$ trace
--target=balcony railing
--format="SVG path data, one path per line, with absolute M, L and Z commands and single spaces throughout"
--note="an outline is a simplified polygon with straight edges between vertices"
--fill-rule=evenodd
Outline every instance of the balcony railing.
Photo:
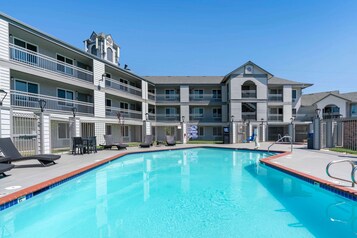
M 148 99 L 151 100 L 155 101 L 156 98 L 155 94 L 148 92 Z
M 9 44 L 10 54 L 10 59 L 13 61 L 22 63 L 28 65 L 32 67 L 39 68 L 43 70 L 57 73 L 63 75 L 76 78 L 90 82 L 93 82 L 93 73 L 90 71 L 74 66 L 39 53 L 22 48 L 12 44 Z
M 242 90 L 242 98 L 256 98 L 257 96 L 256 90 Z
M 242 112 L 242 119 L 245 120 L 256 120 L 256 112 Z
M 283 100 L 283 95 L 281 94 L 268 94 L 268 99 L 269 101 L 282 102 Z
M 268 114 L 268 120 L 271 121 L 283 121 L 283 115 L 281 114 Z
M 340 118 L 341 116 L 342 115 L 338 112 L 335 112 L 331 113 L 323 113 L 323 115 L 322 113 L 323 119 L 327 119 Z
M 149 119 L 151 121 L 155 121 L 156 119 L 156 115 L 153 113 L 148 113 Z
M 126 118 L 133 119 L 137 119 L 142 120 L 142 113 L 141 111 L 137 111 L 128 109 L 124 109 L 116 107 L 106 107 L 106 116 L 111 117 L 115 117 L 116 119 L 119 112 L 122 115 L 120 116 L 124 116 L 124 121 L 125 119 Z
M 222 100 L 221 95 L 213 94 L 190 94 L 189 97 L 190 101 L 214 101 L 218 102 Z
M 157 94 L 156 97 L 156 101 L 159 102 L 167 102 L 165 101 L 172 102 L 179 102 L 180 100 L 180 95 L 178 94 Z
M 106 87 L 110 88 L 124 92 L 125 92 L 136 95 L 141 97 L 142 95 L 142 90 L 139 88 L 126 84 L 120 82 L 116 80 L 109 78 L 107 78 L 105 79 Z
M 40 109 L 39 100 L 42 99 L 46 101 L 45 111 L 61 112 L 65 112 L 72 113 L 72 110 L 75 106 L 77 113 L 94 115 L 94 103 L 85 102 L 74 100 L 66 99 L 50 96 L 39 94 L 30 93 L 19 91 L 11 90 L 10 95 L 11 93 L 11 104 L 13 107 L 24 108 L 31 108 L 35 109 L 39 111 Z
M 156 114 L 156 121 L 161 122 L 179 122 L 180 120 L 180 114 Z
M 222 118 L 221 116 L 219 117 L 203 117 L 203 115 L 201 114 L 190 114 L 190 121 L 208 122 L 222 122 Z

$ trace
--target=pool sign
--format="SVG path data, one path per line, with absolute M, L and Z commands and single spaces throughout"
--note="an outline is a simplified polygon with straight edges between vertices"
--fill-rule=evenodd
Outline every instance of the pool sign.
M 191 125 L 190 127 L 189 125 L 188 132 L 188 137 L 191 139 L 197 139 L 198 137 L 198 129 L 197 125 Z

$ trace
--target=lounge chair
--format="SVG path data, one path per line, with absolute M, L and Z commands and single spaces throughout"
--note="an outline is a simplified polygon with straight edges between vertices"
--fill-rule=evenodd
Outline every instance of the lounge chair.
M 153 136 L 151 135 L 146 135 L 145 137 L 145 141 L 139 145 L 139 146 L 143 148 L 147 148 L 151 146 L 152 146 L 153 142 Z
M 13 162 L 29 160 L 38 160 L 43 166 L 47 166 L 53 164 L 55 164 L 55 160 L 59 159 L 61 157 L 60 155 L 48 154 L 42 154 L 30 156 L 22 156 L 17 149 L 10 138 L 0 138 L 0 149 L 4 156 L 5 157 L 0 159 L 0 163 L 6 163 L 10 164 Z
M 118 150 L 123 149 L 127 149 L 128 145 L 120 142 L 114 142 L 114 140 L 112 136 L 113 135 L 104 135 L 105 143 L 105 145 L 100 145 L 105 149 L 110 149 L 114 146 L 117 147 Z
M 167 146 L 175 146 L 176 144 L 176 142 L 174 136 L 171 136 L 167 135 L 166 138 L 166 142 Z
M 1 174 L 4 178 L 6 176 L 5 172 L 10 170 L 15 167 L 14 166 L 13 164 L 1 164 L 0 162 L 0 176 Z

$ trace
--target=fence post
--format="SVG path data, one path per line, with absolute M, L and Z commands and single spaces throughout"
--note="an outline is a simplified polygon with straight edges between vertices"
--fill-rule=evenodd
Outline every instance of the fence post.
M 320 150 L 321 146 L 321 136 L 320 131 L 321 129 L 320 124 L 321 124 L 320 122 L 320 118 L 316 117 L 318 118 L 314 118 L 313 125 L 314 130 L 313 143 L 313 148 L 317 150 Z

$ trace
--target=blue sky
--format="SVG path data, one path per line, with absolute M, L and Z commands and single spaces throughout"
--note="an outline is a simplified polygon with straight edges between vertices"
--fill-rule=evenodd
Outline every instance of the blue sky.
M 313 83 L 313 87 L 304 91 L 307 93 L 321 91 L 339 90 L 343 92 L 357 91 L 357 77 L 355 72 L 357 68 L 357 1 L 353 0 L 336 1 L 324 0 L 278 0 L 274 1 L 260 0 L 235 1 L 227 0 L 168 0 L 164 1 L 154 0 L 101 1 L 83 0 L 40 1 L 0 0 L 0 11 L 42 31 L 82 49 L 84 39 L 88 38 L 92 31 L 110 33 L 121 48 L 120 65 L 128 64 L 131 69 L 139 75 L 225 75 L 250 59 L 276 76 L 297 81 Z

